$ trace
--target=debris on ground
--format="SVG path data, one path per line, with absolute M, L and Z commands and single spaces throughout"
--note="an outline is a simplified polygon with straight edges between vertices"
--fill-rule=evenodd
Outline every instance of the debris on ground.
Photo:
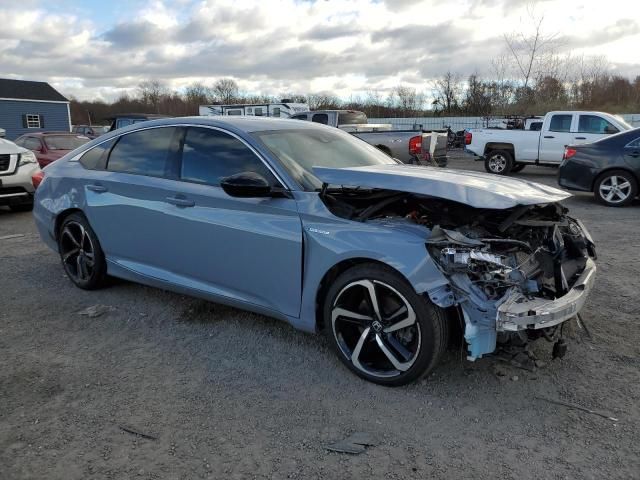
M 337 442 L 328 446 L 327 450 L 333 451 L 341 453 L 359 454 L 364 452 L 368 446 L 374 446 L 377 444 L 368 433 L 362 432 L 355 432 L 345 439 Z
M 78 312 L 79 315 L 89 316 L 87 317 L 91 318 L 96 318 L 101 316 L 109 312 L 117 310 L 114 306 L 101 305 L 103 304 L 98 304 L 86 308 Z
M 609 414 L 597 411 L 575 404 L 553 399 L 538 396 L 534 398 L 565 407 L 572 409 L 578 410 L 595 415 L 616 422 L 620 419 L 610 416 Z
M 125 432 L 147 439 L 152 440 L 156 440 L 159 438 L 155 436 L 141 432 L 135 428 L 124 425 L 119 425 L 119 428 Z
M 20 238 L 25 236 L 25 234 L 12 234 L 8 235 L 0 236 L 0 240 L 6 240 L 16 238 Z

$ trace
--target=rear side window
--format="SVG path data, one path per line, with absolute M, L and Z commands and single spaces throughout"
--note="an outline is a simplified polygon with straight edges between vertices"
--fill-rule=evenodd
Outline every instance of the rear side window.
M 113 138 L 92 148 L 83 154 L 79 161 L 85 168 L 93 170 L 104 170 L 106 166 L 108 154 L 116 139 Z
M 549 130 L 555 132 L 569 132 L 571 127 L 572 115 L 568 115 L 556 114 L 558 115 L 553 115 L 551 119 L 550 124 Z
M 24 139 L 22 146 L 27 149 L 32 150 L 40 150 L 42 147 L 41 142 L 39 139 L 32 137 L 28 137 Z
M 312 118 L 312 122 L 319 123 L 327 125 L 328 123 L 328 114 L 314 114 Z
M 176 133 L 176 127 L 164 127 L 139 131 L 123 135 L 112 149 L 108 161 L 108 171 L 114 171 L 160 177 L 171 177 L 172 166 L 170 152 L 172 143 Z
M 578 133 L 607 134 L 617 133 L 620 131 L 608 121 L 601 117 L 593 115 L 580 115 L 579 120 Z
M 368 120 L 366 115 L 362 112 L 354 111 L 349 111 L 345 112 L 340 112 L 338 118 L 338 125 L 359 124 L 367 124 Z
M 211 129 L 192 127 L 187 129 L 182 153 L 181 180 L 218 186 L 223 178 L 239 173 L 248 171 L 257 173 L 265 177 L 270 184 L 275 185 L 275 179 L 263 162 L 243 143 L 234 137 L 223 132 Z

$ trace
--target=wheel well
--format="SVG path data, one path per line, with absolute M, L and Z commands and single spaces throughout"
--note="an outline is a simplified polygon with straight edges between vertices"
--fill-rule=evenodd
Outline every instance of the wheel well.
M 629 174 L 636 182 L 636 184 L 640 184 L 640 180 L 633 171 L 623 166 L 613 166 L 604 170 L 594 177 L 591 187 L 591 191 L 594 192 L 595 190 L 595 186 L 599 178 L 606 173 L 616 170 L 623 171 Z
M 376 264 L 381 265 L 399 274 L 402 278 L 406 278 L 403 274 L 394 268 L 383 262 L 368 258 L 351 258 L 342 261 L 332 267 L 326 272 L 321 281 L 316 296 L 315 310 L 316 314 L 316 329 L 319 331 L 324 329 L 324 322 L 322 313 L 325 297 L 331 285 L 336 279 L 340 275 L 348 269 L 357 265 L 366 264 Z
M 487 155 L 491 152 L 495 150 L 504 150 L 508 152 L 512 155 L 513 160 L 515 161 L 515 152 L 513 144 L 505 143 L 486 143 L 484 154 Z
M 390 156 L 392 156 L 391 150 L 387 146 L 383 145 L 376 145 L 376 149 L 377 148 L 385 153 Z
M 70 215 L 77 212 L 83 214 L 82 210 L 77 208 L 71 208 L 61 212 L 56 216 L 54 233 L 56 242 L 58 239 L 58 234 L 63 221 Z

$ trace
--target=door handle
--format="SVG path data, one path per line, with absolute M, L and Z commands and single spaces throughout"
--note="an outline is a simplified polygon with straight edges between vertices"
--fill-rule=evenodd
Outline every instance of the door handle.
M 166 197 L 165 201 L 170 204 L 181 207 L 191 207 L 195 206 L 195 202 L 186 198 L 177 196 L 175 197 Z
M 580 140 L 586 140 L 586 137 L 575 137 L 575 139 Z
M 102 185 L 98 184 L 90 184 L 85 187 L 89 190 L 98 193 L 103 193 L 108 191 L 108 188 Z
M 544 136 L 544 138 L 548 139 L 552 139 L 556 137 L 552 136 Z

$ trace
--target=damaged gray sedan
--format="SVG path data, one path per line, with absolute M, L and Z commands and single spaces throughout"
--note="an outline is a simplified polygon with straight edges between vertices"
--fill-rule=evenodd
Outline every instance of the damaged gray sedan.
M 559 203 L 570 195 L 558 189 L 506 177 L 402 164 L 344 132 L 317 124 L 267 118 L 198 118 L 148 121 L 104 135 L 49 166 L 36 193 L 34 214 L 42 239 L 60 255 L 67 277 L 81 289 L 99 288 L 110 275 L 223 303 L 279 318 L 306 332 L 323 331 L 342 362 L 356 374 L 373 382 L 392 386 L 410 383 L 435 368 L 458 324 L 462 327 L 470 361 L 495 351 L 499 343 L 527 343 L 540 338 L 560 342 L 563 323 L 577 316 L 595 280 L 595 248 L 588 231 Z

